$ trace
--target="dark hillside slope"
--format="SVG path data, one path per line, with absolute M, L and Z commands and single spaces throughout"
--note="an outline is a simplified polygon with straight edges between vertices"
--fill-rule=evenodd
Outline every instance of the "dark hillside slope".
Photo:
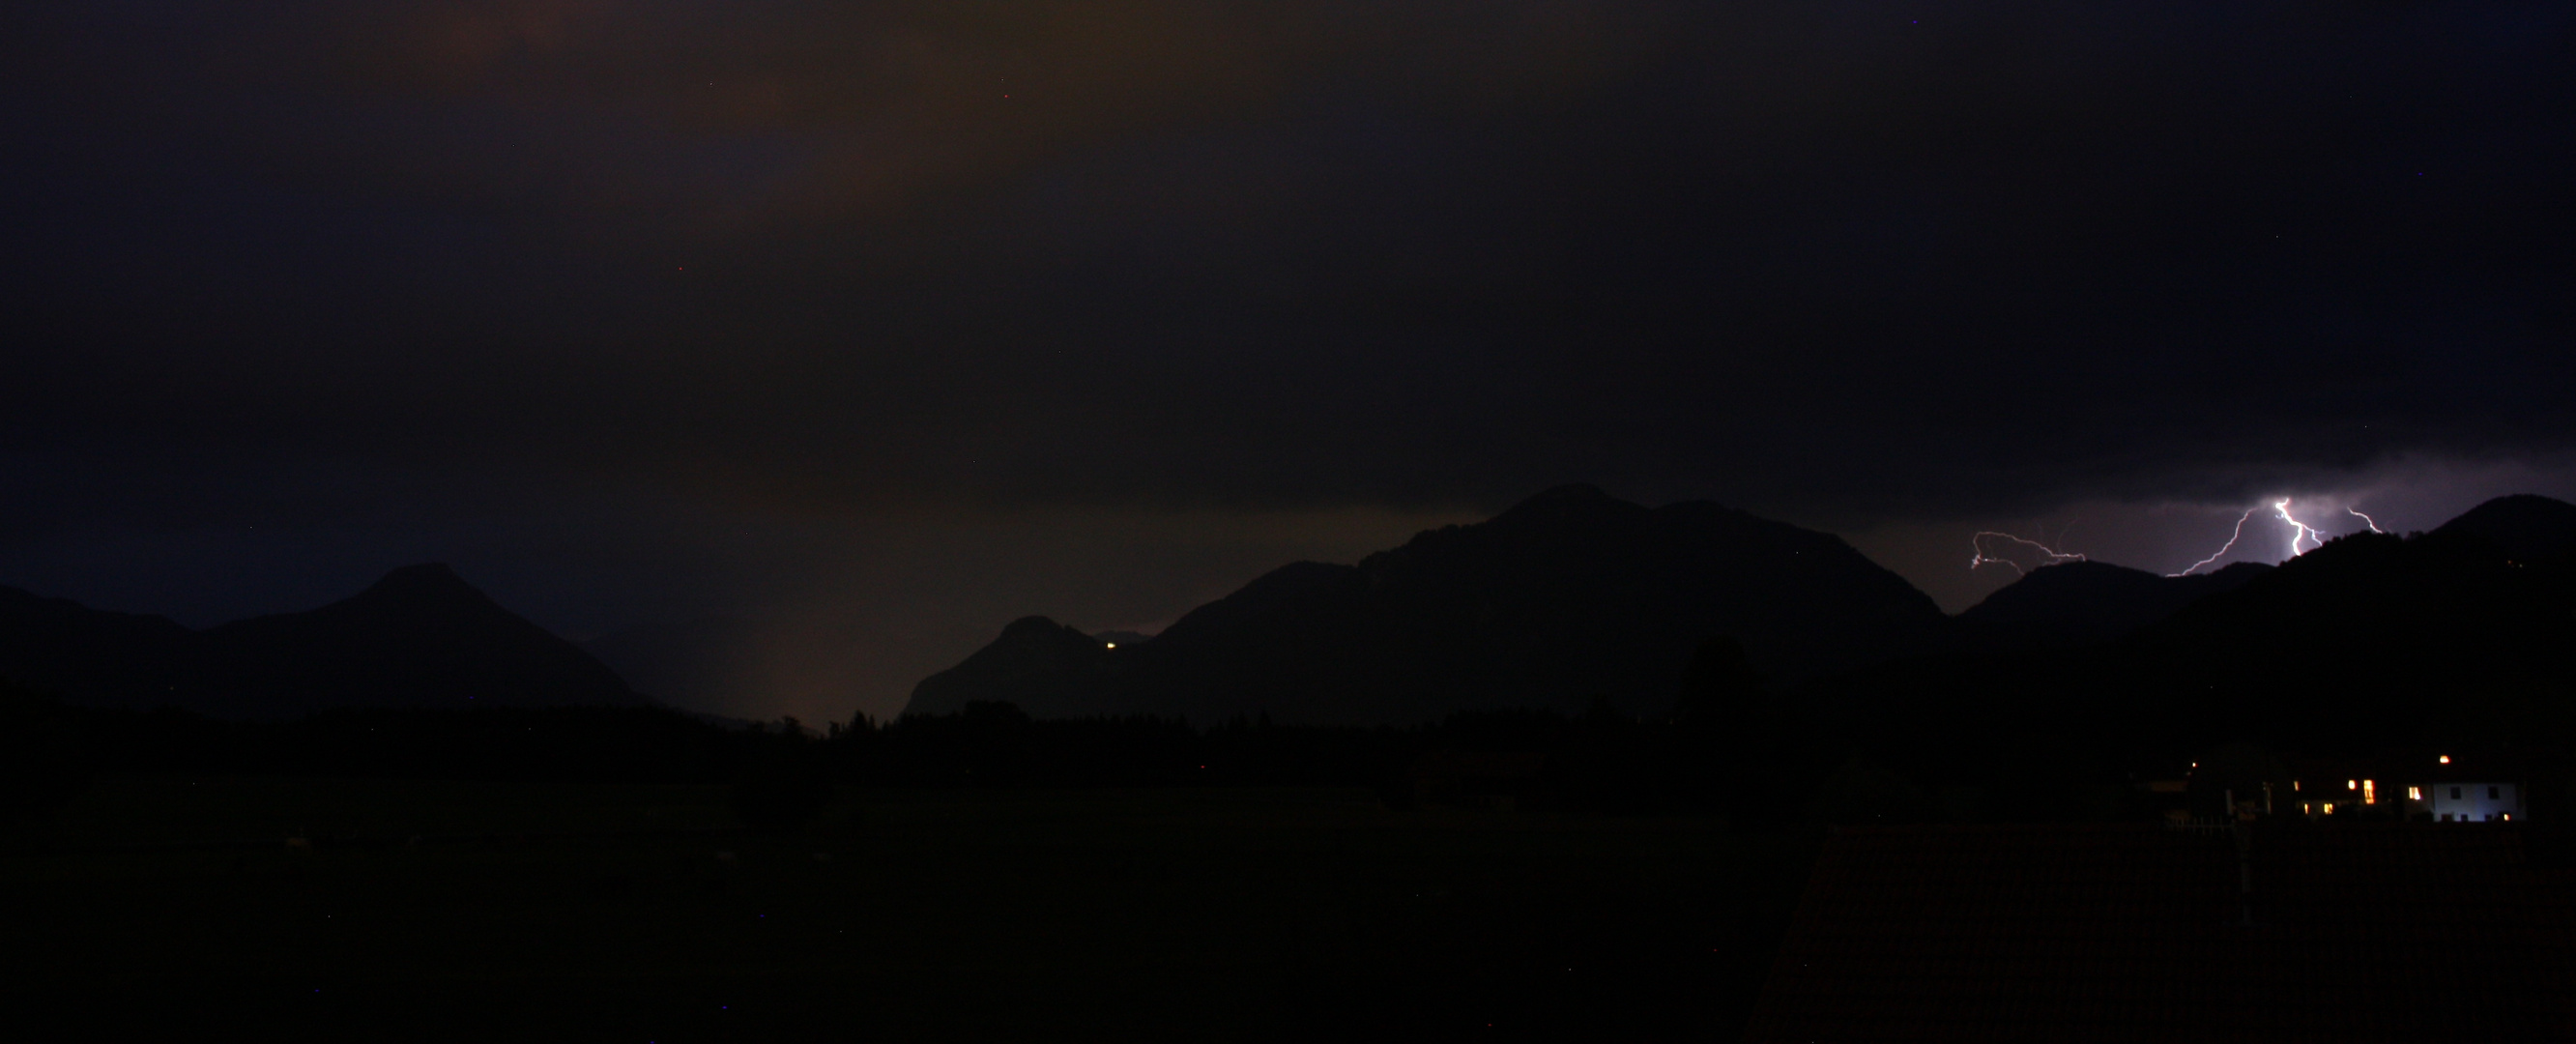
M 2576 505 L 2541 496 L 2524 494 L 2493 499 L 2437 528 L 2436 534 L 2469 536 L 2484 540 L 2515 562 L 2552 568 L 2576 568 Z
M 498 605 L 442 564 L 422 564 L 395 570 L 357 596 L 307 612 L 260 617 L 211 628 L 205 636 L 251 666 L 257 687 L 244 695 L 246 708 L 261 713 L 297 713 L 332 706 L 462 706 L 479 700 L 518 706 L 639 705 L 643 703 L 613 671 L 573 644 Z
M 1082 716 L 1095 713 L 1119 660 L 1136 655 L 1109 649 L 1103 641 L 1039 615 L 1014 620 L 996 640 L 954 667 L 919 682 L 906 713 L 954 713 L 977 701 L 1012 702 L 1030 715 L 1042 717 Z
M 732 709 L 733 699 L 760 660 L 760 629 L 743 619 L 710 617 L 687 621 L 654 623 L 579 642 L 580 648 L 612 669 L 635 691 L 663 705 L 703 713 L 717 713 Z
M 2211 573 L 2171 577 L 2105 563 L 2081 561 L 2041 567 L 1958 615 L 1963 641 L 1972 649 L 1994 652 L 2070 647 L 2112 640 L 2153 624 L 2212 594 L 2233 590 L 2272 570 L 2271 566 L 2241 562 Z
M 90 609 L 68 599 L 45 598 L 14 588 L 0 588 L 0 677 L 31 688 L 98 703 L 144 706 L 163 704 L 189 706 L 228 698 L 240 684 L 239 668 L 201 634 L 164 617 Z
M 577 647 L 495 603 L 441 564 L 398 568 L 356 597 L 310 611 L 261 617 L 196 632 L 162 617 L 91 610 L 72 602 L 0 588 L 0 676 L 77 704 L 144 708 L 173 706 L 220 717 L 282 717 L 331 707 L 454 706 L 636 706 L 645 704 L 614 672 Z
M 1833 537 L 1701 502 L 1647 509 L 1582 485 L 1549 490 L 1482 523 L 1433 530 L 1349 568 L 1305 562 L 1274 571 L 1228 598 L 1195 611 L 1128 656 L 1099 683 L 1089 712 L 1181 714 L 1199 722 L 1262 712 L 1287 722 L 1396 722 L 1426 720 L 1460 709 L 1529 705 L 1579 711 L 1600 698 L 1637 715 L 1669 712 L 1689 653 L 1711 635 L 1733 635 L 1749 650 L 1755 668 L 1780 679 L 1798 678 L 1934 646 L 1948 623 L 1929 598 Z M 917 690 L 913 711 L 953 710 L 962 695 L 931 685 L 932 702 Z M 1049 701 L 1038 688 L 980 688 L 975 698 L 1010 700 L 1027 690 L 1034 706 Z
M 2207 600 L 2140 635 L 2125 657 L 2152 686 L 2148 694 L 2182 715 L 2232 723 L 2248 735 L 2358 748 L 2439 741 L 2499 744 L 2558 741 L 2567 725 L 2576 683 L 2576 585 L 2566 573 L 2531 568 L 2504 557 L 2487 541 L 2439 531 L 2413 540 L 2371 533 L 2345 537 L 2291 561 L 2258 583 Z
M 2535 765 L 2576 757 L 2576 577 L 2511 561 L 2485 539 L 2439 532 L 2412 538 L 2366 533 L 2340 538 L 2229 591 L 2213 594 L 2124 639 L 2092 648 L 2010 656 L 1952 656 L 1895 663 L 1821 683 L 1801 699 L 1813 737 L 1826 748 L 1864 748 L 1928 785 L 1986 784 L 2035 759 L 2137 765 L 2141 756 L 2180 757 L 2240 737 L 2282 750 L 2372 752 L 2440 746 L 2511 753 Z

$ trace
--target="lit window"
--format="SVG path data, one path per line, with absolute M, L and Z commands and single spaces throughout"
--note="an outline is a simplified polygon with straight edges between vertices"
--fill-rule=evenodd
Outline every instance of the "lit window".
M 2450 756 L 2444 755 L 2438 758 L 2439 764 L 2449 764 L 2451 761 Z
M 2365 804 L 2375 804 L 2375 781 L 2364 779 L 2362 788 Z
M 2324 806 L 2324 812 L 2329 815 L 2333 813 L 2336 807 L 2331 803 L 2326 803 Z
M 2348 790 L 2358 789 L 2358 784 L 2356 781 L 2348 780 L 2347 785 Z
M 2510 821 L 2510 814 L 2501 814 L 2501 821 Z
M 2300 782 L 2294 779 L 2293 784 L 2293 788 L 2294 792 L 2300 790 Z
M 2412 801 L 2422 801 L 2421 787 L 2411 786 L 2408 789 L 2408 799 Z

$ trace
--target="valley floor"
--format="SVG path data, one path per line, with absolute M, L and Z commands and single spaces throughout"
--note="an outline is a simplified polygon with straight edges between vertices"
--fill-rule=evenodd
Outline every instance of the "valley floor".
M 1314 1039 L 1323 1034 L 1430 1039 L 1731 1039 L 1761 982 L 1812 853 L 1794 838 L 1733 836 L 1709 820 L 1385 809 L 1363 790 L 843 791 L 815 828 L 785 836 L 736 828 L 715 787 L 130 778 L 108 781 L 0 850 L 0 930 L 29 969 L 9 980 L 11 1022 L 56 1040 L 158 1033 L 243 1039 L 859 1040 Z

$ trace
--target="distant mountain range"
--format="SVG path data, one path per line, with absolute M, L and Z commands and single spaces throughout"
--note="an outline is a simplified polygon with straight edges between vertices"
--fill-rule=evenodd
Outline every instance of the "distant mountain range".
M 1433 530 L 1352 566 L 1305 562 L 1284 566 L 1181 618 L 1148 643 L 1116 649 L 1040 617 L 1014 622 L 994 644 L 917 686 L 909 711 L 942 714 L 977 700 L 1011 701 L 1036 716 L 1152 713 L 1209 721 L 1244 713 L 1295 721 L 1408 722 L 1475 707 L 1538 706 L 1580 711 L 1600 699 L 1631 713 L 1663 712 L 1693 648 L 1711 635 L 1733 635 L 1750 650 L 1756 669 L 1780 678 L 1803 677 L 1940 646 L 1951 623 L 1929 598 L 1835 537 L 1697 501 L 1648 509 L 1583 485 L 1540 493 L 1483 523 Z
M 1293 562 L 1185 615 L 1158 635 L 1091 635 L 1037 616 L 1012 622 L 992 644 L 917 685 L 908 712 L 952 713 L 975 701 L 1011 702 L 1035 717 L 1153 714 L 1210 722 L 1262 714 L 1283 722 L 1399 723 L 1475 708 L 1542 707 L 1577 713 L 1602 704 L 1644 718 L 1669 713 L 1693 651 L 1714 636 L 1736 640 L 1770 692 L 1849 735 L 2147 735 L 2174 728 L 2308 736 L 2478 733 L 2501 743 L 2513 729 L 2576 727 L 2576 506 L 2534 495 L 2497 498 L 2418 538 L 2358 533 L 2276 567 L 2244 565 L 2182 578 L 2081 561 L 2039 569 L 1955 617 L 1838 538 L 1701 502 L 1647 509 L 1582 485 L 1546 491 L 1482 523 L 1436 529 L 1353 565 Z M 335 706 L 641 705 L 637 688 L 685 703 L 711 700 L 748 644 L 742 625 L 720 621 L 613 636 L 583 649 L 502 608 L 443 565 L 399 568 L 354 597 L 316 609 L 192 630 L 164 617 L 108 612 L 0 586 L 0 677 L 89 705 L 176 706 L 222 716 L 286 717 Z
M 2576 750 L 2576 569 L 2548 552 L 2576 544 L 2576 507 L 2542 497 L 2512 497 L 2490 502 L 2431 533 L 2410 537 L 2373 533 L 2347 535 L 2109 641 L 2003 653 L 1973 651 L 1898 660 L 1815 682 L 1790 701 L 1809 732 L 1881 758 L 1914 779 L 1957 779 L 2043 772 L 2033 766 L 2082 762 L 2135 764 L 2143 750 L 2177 756 L 2222 740 L 2245 740 L 2278 750 L 2365 752 L 2478 750 L 2531 763 Z M 2068 567 L 2036 570 L 2027 584 Z
M 2275 568 L 2257 563 L 2236 563 L 2211 573 L 2172 577 L 2100 562 L 2074 561 L 2038 568 L 1958 615 L 1958 640 L 1967 648 L 1993 652 L 2042 650 L 2101 642 L 2120 637 L 2168 617 L 2206 596 L 2240 587 Z
M 2040 568 L 1954 618 L 1837 538 L 1700 502 L 1645 509 L 1580 485 L 1545 492 L 1483 523 L 1431 531 L 1352 566 L 1295 562 L 1185 616 L 1150 642 L 1107 642 L 1037 616 L 1013 622 L 991 645 L 917 686 L 909 713 L 952 713 L 972 701 L 1008 701 L 1039 717 L 1153 713 L 1207 721 L 1262 713 L 1283 721 L 1407 722 L 1480 707 L 1533 706 L 1578 711 L 1600 700 L 1637 716 L 1667 712 L 1693 648 L 1719 634 L 1738 640 L 1776 693 L 1815 683 L 1818 704 L 1886 723 L 1912 719 L 1869 701 L 1918 702 L 1923 713 L 1946 713 L 1935 691 L 2002 715 L 2092 714 L 2120 699 L 2199 709 L 2248 698 L 2255 683 L 2317 691 L 2316 679 L 2351 679 L 2358 663 L 2382 664 L 2379 676 L 2335 683 L 2355 691 L 2424 693 L 2442 677 L 2492 677 L 2488 664 L 2522 679 L 2569 677 L 2547 649 L 2576 649 L 2567 579 L 2576 555 L 2576 506 L 2533 495 L 2492 500 L 2422 539 L 2362 533 L 2276 568 L 2250 564 L 2179 578 L 2086 561 Z M 2440 675 L 2431 660 L 2459 655 L 2466 649 L 2482 662 Z
M 327 707 L 640 705 L 645 702 L 617 674 L 575 645 L 500 606 L 442 564 L 398 568 L 353 597 L 311 611 L 265 616 L 195 631 L 163 617 L 93 610 L 72 602 L 0 586 L 0 676 L 82 704 L 142 707 L 174 706 L 222 716 L 283 718 Z

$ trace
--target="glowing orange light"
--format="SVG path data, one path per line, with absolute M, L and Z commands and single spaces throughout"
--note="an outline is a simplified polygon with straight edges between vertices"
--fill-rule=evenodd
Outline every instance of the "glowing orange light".
M 2371 780 L 2362 780 L 2362 790 L 2366 804 L 2375 804 L 2375 782 Z
M 2422 801 L 2421 788 L 2410 786 L 2408 789 L 2408 800 Z
M 2347 790 L 2358 789 L 2358 785 L 2356 781 L 2347 780 Z
M 2439 764 L 2449 764 L 2451 761 L 2450 756 L 2444 755 L 2438 758 Z
M 2334 812 L 2335 806 L 2331 803 L 2324 804 L 2324 812 L 2327 814 L 2331 814 Z
M 1114 642 L 1108 642 L 1105 647 L 1109 649 L 1115 649 L 1118 645 Z

